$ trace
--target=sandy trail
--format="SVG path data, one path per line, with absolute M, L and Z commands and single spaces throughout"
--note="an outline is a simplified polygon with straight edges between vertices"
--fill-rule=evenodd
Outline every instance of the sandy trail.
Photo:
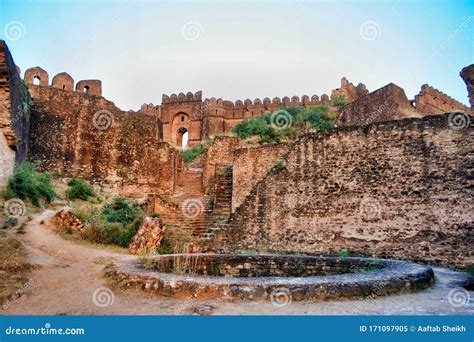
M 102 275 L 104 264 L 108 261 L 130 258 L 131 256 L 94 246 L 64 239 L 54 232 L 52 225 L 48 221 L 58 210 L 46 210 L 27 223 L 24 235 L 15 237 L 21 239 L 31 258 L 31 262 L 35 267 L 21 297 L 11 302 L 8 308 L 0 312 L 5 315 L 140 315 L 182 315 L 191 314 L 194 306 L 204 304 L 214 305 L 213 314 L 224 315 L 277 315 L 300 314 L 325 315 L 378 314 L 416 315 L 437 314 L 474 314 L 474 295 L 472 291 L 467 292 L 469 299 L 462 306 L 453 306 L 448 300 L 449 292 L 455 289 L 463 291 L 458 283 L 466 279 L 466 274 L 435 267 L 436 283 L 432 288 L 417 293 L 391 296 L 368 300 L 352 300 L 325 302 L 292 302 L 283 307 L 275 307 L 268 301 L 248 301 L 244 302 L 220 300 L 175 299 L 155 296 L 134 290 L 120 291 L 114 290 L 94 301 L 94 291 L 109 287 Z M 99 304 L 109 304 L 103 307 Z

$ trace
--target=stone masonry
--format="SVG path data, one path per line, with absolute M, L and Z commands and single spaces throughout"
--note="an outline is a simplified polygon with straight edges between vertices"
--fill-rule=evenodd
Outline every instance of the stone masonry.
M 472 125 L 465 127 L 452 127 L 453 115 L 445 115 L 414 118 L 359 127 L 343 128 L 324 132 L 304 135 L 297 140 L 284 158 L 285 168 L 275 169 L 258 182 L 244 202 L 236 209 L 228 227 L 229 248 L 286 251 L 315 254 L 336 253 L 343 249 L 366 255 L 418 260 L 431 263 L 464 267 L 472 263 L 474 207 L 472 200 L 474 163 L 473 118 L 469 118 Z

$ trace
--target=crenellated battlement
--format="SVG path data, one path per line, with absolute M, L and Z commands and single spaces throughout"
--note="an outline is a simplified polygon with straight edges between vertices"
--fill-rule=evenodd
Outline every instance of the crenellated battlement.
M 90 95 L 102 96 L 102 84 L 100 80 L 79 80 L 74 88 L 74 80 L 68 73 L 64 72 L 58 73 L 53 77 L 51 86 L 49 83 L 49 75 L 45 70 L 38 66 L 26 70 L 24 76 L 24 82 L 28 85 L 37 85 L 46 87 L 50 86 L 54 88 L 66 91 L 73 91 Z M 36 79 L 39 84 L 34 84 Z
M 259 97 L 253 100 L 249 99 L 241 100 L 236 100 L 235 102 L 224 100 L 221 98 L 216 99 L 215 97 L 205 99 L 204 102 L 207 106 L 220 107 L 226 109 L 240 109 L 244 108 L 259 109 L 270 109 L 274 107 L 285 106 L 308 106 L 317 105 L 322 103 L 317 95 L 312 95 L 311 98 L 307 95 L 303 95 L 301 99 L 297 96 L 290 97 L 286 96 L 282 98 L 278 97 L 274 97 L 273 100 L 266 96 L 262 101 Z M 329 97 L 325 94 L 321 95 L 329 101 Z
M 177 95 L 174 93 L 169 96 L 165 94 L 162 95 L 162 104 L 166 104 L 177 103 L 202 101 L 202 91 L 195 92 L 197 93 L 187 92 L 186 94 L 182 93 L 182 92 Z

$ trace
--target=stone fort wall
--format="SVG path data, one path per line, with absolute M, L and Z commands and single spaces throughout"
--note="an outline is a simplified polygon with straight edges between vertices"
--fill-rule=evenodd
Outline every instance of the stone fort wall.
M 47 86 L 28 84 L 34 103 L 32 111 L 30 160 L 42 160 L 42 168 L 60 177 L 68 177 L 79 176 L 101 184 L 117 187 L 123 195 L 142 197 L 147 192 L 171 193 L 174 189 L 176 180 L 177 165 L 182 161 L 177 150 L 165 142 L 159 141 L 157 133 L 158 126 L 154 117 L 138 114 L 134 112 L 123 112 L 112 103 L 100 96 L 82 92 L 70 91 Z
M 230 249 L 259 249 L 317 254 L 337 253 L 344 248 L 360 254 L 415 260 L 437 264 L 463 267 L 472 263 L 474 205 L 472 201 L 474 153 L 473 117 L 469 127 L 458 130 L 449 126 L 449 114 L 387 122 L 360 127 L 338 128 L 321 133 L 304 135 L 295 142 L 283 158 L 285 168 L 273 168 L 256 185 L 235 211 L 226 234 Z
M 14 168 L 26 159 L 28 151 L 30 128 L 30 100 L 28 92 L 24 86 L 19 75 L 19 70 L 16 66 L 5 42 L 0 39 L 0 186 L 5 186 L 8 179 L 13 173 Z

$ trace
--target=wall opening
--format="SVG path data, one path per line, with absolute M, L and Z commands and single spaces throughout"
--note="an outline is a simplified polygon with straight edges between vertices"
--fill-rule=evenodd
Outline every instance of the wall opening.
M 84 93 L 88 93 L 90 88 L 88 87 L 90 86 L 84 86 Z
M 63 84 L 62 89 L 65 90 L 66 86 L 64 85 Z
M 187 132 L 183 134 L 182 145 L 182 147 L 186 147 L 188 144 L 188 142 L 189 132 Z
M 184 127 L 182 127 L 178 129 L 177 144 L 178 146 L 182 147 L 186 147 L 188 142 L 188 132 L 186 128 Z
M 36 75 L 36 76 L 33 77 L 33 84 L 36 85 L 40 85 L 41 81 L 41 78 L 40 77 Z

